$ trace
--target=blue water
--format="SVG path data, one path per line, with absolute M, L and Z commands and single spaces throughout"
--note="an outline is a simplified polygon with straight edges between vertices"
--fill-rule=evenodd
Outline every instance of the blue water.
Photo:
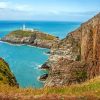
M 48 55 L 45 54 L 45 52 L 49 51 L 48 49 L 44 49 L 36 47 L 34 47 L 23 45 L 12 45 L 7 43 L 1 42 L 0 43 L 0 57 L 4 58 L 8 63 L 10 66 L 11 70 L 14 74 L 16 78 L 18 83 L 19 83 L 20 87 L 31 87 L 38 88 L 43 87 L 43 83 L 39 81 L 38 82 L 38 77 L 48 72 L 39 69 L 40 66 L 48 59 Z M 25 21 L 0 21 L 0 38 L 4 37 L 6 35 L 10 32 L 14 30 L 21 29 L 22 25 L 25 24 L 26 26 L 26 27 L 40 30 L 41 31 L 46 32 L 53 35 L 57 36 L 61 38 L 63 38 L 71 31 L 72 31 L 78 27 L 82 23 L 76 22 L 43 22 Z
M 0 37 L 2 37 L 12 31 L 12 30 L 21 29 L 23 24 L 24 24 L 27 26 L 25 27 L 37 29 L 41 31 L 46 32 L 53 35 L 57 36 L 61 38 L 64 38 L 67 34 L 68 33 L 77 28 L 82 23 L 78 22 L 50 22 L 36 21 L 37 22 L 31 21 L 0 21 L 0 33 L 4 33 L 2 34 L 0 34 Z

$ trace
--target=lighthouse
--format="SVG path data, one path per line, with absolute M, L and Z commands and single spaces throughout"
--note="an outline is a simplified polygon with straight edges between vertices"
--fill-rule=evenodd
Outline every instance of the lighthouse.
M 24 23 L 22 29 L 24 32 L 26 28 L 25 24 Z
M 33 32 L 34 30 L 35 29 L 27 28 L 25 25 L 24 23 L 21 29 L 24 31 L 29 31 Z

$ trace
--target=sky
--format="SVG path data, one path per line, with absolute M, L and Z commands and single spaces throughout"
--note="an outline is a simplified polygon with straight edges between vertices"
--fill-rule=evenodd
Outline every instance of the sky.
M 100 0 L 0 0 L 0 20 L 26 20 L 43 21 L 85 21 L 92 17 L 93 16 L 100 12 Z

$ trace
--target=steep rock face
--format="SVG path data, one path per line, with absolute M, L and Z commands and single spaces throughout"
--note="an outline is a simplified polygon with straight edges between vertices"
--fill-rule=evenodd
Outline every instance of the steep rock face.
M 49 73 L 49 76 L 46 81 L 45 86 L 58 86 L 62 85 L 60 86 L 65 85 L 69 85 L 73 84 L 80 83 L 86 80 L 87 76 L 85 64 L 84 62 L 79 62 L 71 60 L 65 59 L 65 58 L 63 59 L 59 59 L 59 61 L 57 61 L 57 63 L 51 67 L 51 69 Z
M 84 81 L 88 79 L 90 79 L 96 76 L 100 75 L 100 39 L 100 13 L 94 17 L 85 23 L 84 23 L 76 30 L 70 33 L 69 34 L 66 38 L 60 41 L 53 45 L 53 47 L 51 50 L 51 55 L 49 59 L 46 64 L 50 67 L 49 77 L 47 79 L 45 86 L 52 86 L 67 85 L 75 83 L 79 83 Z
M 11 86 L 17 86 L 18 88 L 18 85 L 16 79 L 12 73 L 10 69 L 8 64 L 1 58 L 0 59 L 0 83 L 7 84 L 9 84 Z
M 100 35 L 100 14 L 99 14 L 87 22 L 82 25 L 82 28 L 81 32 L 82 36 L 80 37 L 82 37 L 81 44 L 81 52 L 82 60 L 87 61 L 92 60 L 90 59 L 94 60 L 98 58 L 95 56 L 99 56 L 99 55 L 95 53 L 99 53 L 98 49 L 99 45 Z
M 88 70 L 88 78 L 92 78 L 98 75 L 100 75 L 100 14 L 96 15 L 98 16 L 94 16 L 94 18 L 93 18 L 87 22 L 82 25 L 82 31 L 81 35 L 82 34 L 81 49 L 81 60 L 87 62 L 85 63 L 89 63 Z
M 27 31 L 20 30 L 16 30 L 18 31 L 14 31 L 9 34 L 0 40 L 7 42 L 17 44 L 26 44 L 30 45 L 37 46 L 45 48 L 51 48 L 54 43 L 54 42 L 60 40 L 56 37 L 45 33 L 35 30 L 33 31 L 29 31 L 25 30 Z

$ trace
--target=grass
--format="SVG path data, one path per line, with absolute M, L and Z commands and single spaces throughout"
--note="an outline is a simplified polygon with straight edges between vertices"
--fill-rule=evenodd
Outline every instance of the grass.
M 54 40 L 56 37 L 42 32 L 36 31 L 31 32 L 33 31 L 25 31 L 21 30 L 17 30 L 15 31 L 14 31 L 7 35 L 8 36 L 13 36 L 19 38 L 27 37 L 34 36 L 39 39 L 44 40 Z
M 12 86 L 16 85 L 16 81 L 14 76 L 11 71 L 8 65 L 4 60 L 0 58 L 0 83 L 8 84 Z
M 7 85 L 2 84 L 1 86 L 0 84 L 0 93 L 11 94 L 13 95 L 18 94 L 22 96 L 34 96 L 49 95 L 54 95 L 52 94 L 60 95 L 75 96 L 84 96 L 88 95 L 91 96 L 89 95 L 93 96 L 100 97 L 100 77 L 96 77 L 98 78 L 93 79 L 82 84 L 80 84 L 69 86 L 53 87 L 47 87 L 39 89 L 35 89 L 31 88 L 23 89 L 21 88 L 11 87 Z
M 9 83 L 8 81 L 9 81 L 8 78 L 10 79 L 11 78 L 13 77 L 13 74 L 11 72 L 7 64 L 2 59 L 0 59 L 0 81 L 4 83 Z M 7 77 L 9 77 L 7 78 Z
M 15 31 L 14 31 L 7 35 L 10 35 L 8 36 L 12 35 L 18 37 L 28 37 L 33 34 L 32 33 L 31 31 L 27 31 L 17 30 Z

